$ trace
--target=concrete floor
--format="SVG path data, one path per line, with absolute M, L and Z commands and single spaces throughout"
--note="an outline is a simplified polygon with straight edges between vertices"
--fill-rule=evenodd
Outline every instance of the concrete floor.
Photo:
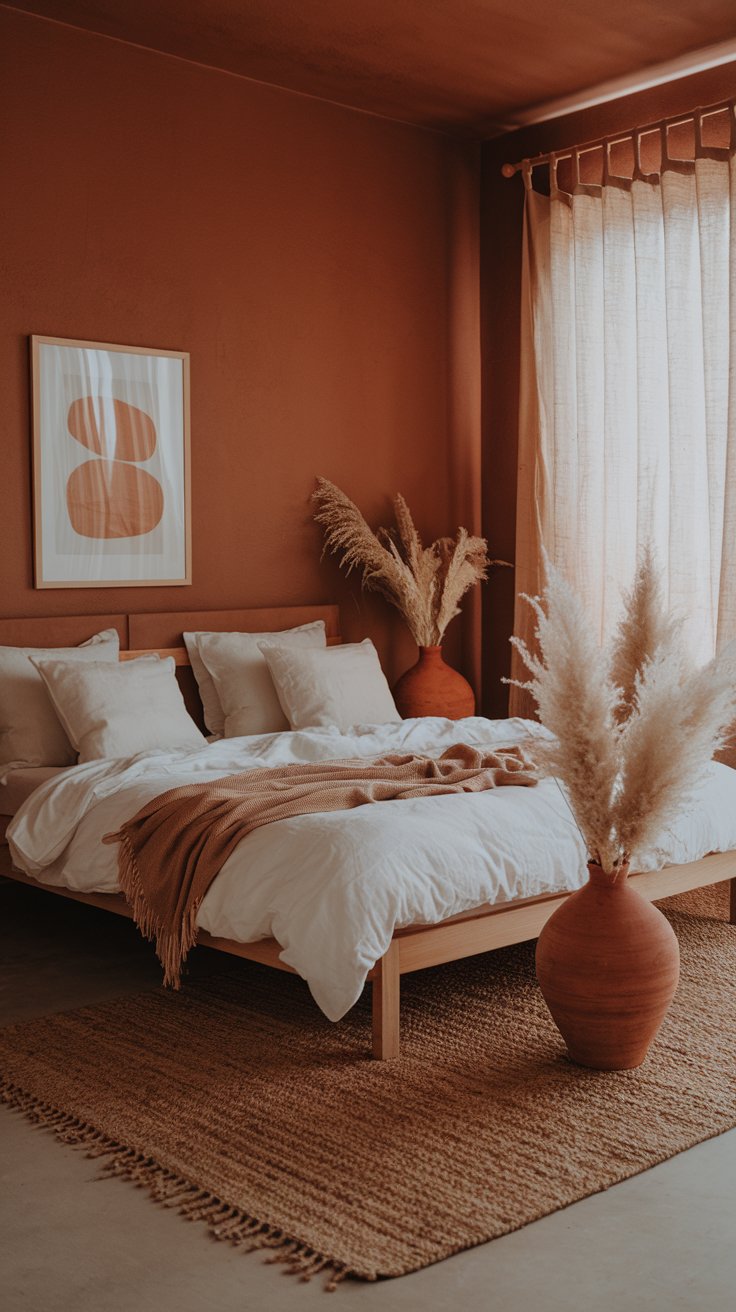
M 256 1254 L 244 1255 L 210 1239 L 204 1229 L 154 1205 L 143 1192 L 117 1180 L 98 1180 L 98 1165 L 29 1125 L 21 1116 L 0 1109 L 0 1304 L 5 1312 L 299 1312 L 340 1307 L 408 1312 L 475 1309 L 493 1312 L 696 1312 L 733 1312 L 736 1307 L 736 1130 L 706 1143 L 654 1169 L 503 1238 L 402 1279 L 377 1283 L 345 1282 L 327 1304 L 319 1278 L 304 1285 Z M 159 972 L 150 950 L 126 921 L 0 882 L 1 1024 L 95 1001 L 157 983 Z M 196 973 L 222 967 L 223 958 L 200 949 Z

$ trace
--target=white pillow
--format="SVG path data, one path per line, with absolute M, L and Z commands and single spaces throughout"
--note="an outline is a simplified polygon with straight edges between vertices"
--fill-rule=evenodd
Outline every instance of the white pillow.
M 337 646 L 320 651 L 297 651 L 269 644 L 260 644 L 282 707 L 293 729 L 321 726 L 335 726 L 343 731 L 358 723 L 376 724 L 401 721 L 372 640 L 367 639 L 360 643 Z
M 207 743 L 187 712 L 175 675 L 175 661 L 171 658 L 160 659 L 153 655 L 115 664 L 90 663 L 83 665 L 66 661 L 34 660 L 64 727 L 82 762 L 103 758 L 124 758 L 149 749 L 195 749 Z
M 202 632 L 184 632 L 183 637 L 187 650 L 191 667 L 197 683 L 203 710 L 205 724 L 210 734 L 220 739 L 224 734 L 224 713 L 212 678 L 199 653 L 199 640 L 210 635 Z
M 194 660 L 192 664 L 199 686 L 205 712 L 205 722 L 210 730 L 227 738 L 286 730 L 289 726 L 280 706 L 262 651 L 262 647 L 274 643 L 289 649 L 326 649 L 326 637 L 324 621 L 318 621 L 277 633 L 203 633 L 184 635 L 185 639 L 196 639 L 198 660 L 208 678 L 212 691 L 200 679 Z M 207 709 L 212 707 L 213 698 L 217 702 L 219 720 Z M 191 660 L 193 648 L 187 643 Z
M 11 769 L 41 766 L 66 766 L 76 763 L 76 753 L 58 718 L 44 684 L 32 662 L 34 658 L 51 658 L 74 662 L 101 662 L 118 663 L 119 637 L 116 629 L 109 629 L 95 635 L 80 646 L 65 648 L 0 647 L 0 774 L 4 775 Z

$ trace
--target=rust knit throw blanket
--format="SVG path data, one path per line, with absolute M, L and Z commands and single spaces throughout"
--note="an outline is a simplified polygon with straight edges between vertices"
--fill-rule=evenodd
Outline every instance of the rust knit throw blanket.
M 377 761 L 347 760 L 253 769 L 210 782 L 177 787 L 152 800 L 116 833 L 105 835 L 103 843 L 119 842 L 119 882 L 142 934 L 156 942 L 156 950 L 164 968 L 164 983 L 178 988 L 183 961 L 196 940 L 196 916 L 203 897 L 236 845 L 253 829 L 286 817 L 348 809 L 374 802 L 486 790 L 501 785 L 535 785 L 535 771 L 517 747 L 484 754 L 467 745 L 455 745 L 436 759 L 412 755 L 389 755 Z

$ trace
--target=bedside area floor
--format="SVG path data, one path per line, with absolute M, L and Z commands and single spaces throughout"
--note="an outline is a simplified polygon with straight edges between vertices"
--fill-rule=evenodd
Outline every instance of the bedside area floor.
M 409 1312 L 472 1309 L 517 1312 L 533 1307 L 542 1312 L 732 1312 L 736 1272 L 736 1130 L 700 1145 L 655 1168 L 504 1237 L 401 1279 L 370 1284 L 346 1280 L 332 1297 L 343 1307 Z M 61 1144 L 6 1108 L 0 1109 L 0 1223 L 4 1312 L 219 1312 L 307 1312 L 328 1307 L 319 1277 L 305 1285 L 256 1253 L 246 1255 L 210 1239 L 205 1230 L 152 1203 L 143 1192 L 115 1179 L 99 1179 L 99 1163 Z M 152 951 L 129 922 L 0 880 L 0 1025 L 155 987 L 161 977 Z M 193 956 L 193 973 L 223 968 L 220 955 L 201 949 Z

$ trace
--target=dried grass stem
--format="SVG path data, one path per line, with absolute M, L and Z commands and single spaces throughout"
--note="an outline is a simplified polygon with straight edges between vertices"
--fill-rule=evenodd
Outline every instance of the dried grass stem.
M 443 537 L 424 548 L 405 499 L 398 493 L 394 499 L 395 528 L 372 530 L 356 505 L 335 485 L 325 478 L 318 478 L 313 500 L 316 506 L 315 518 L 325 531 L 325 549 L 334 552 L 348 575 L 354 569 L 360 570 L 362 587 L 381 593 L 402 615 L 419 647 L 440 645 L 448 624 L 460 611 L 459 603 L 470 587 L 486 578 L 490 565 L 508 563 L 489 560 L 486 541 L 459 527 L 455 539 Z
M 595 641 L 582 604 L 560 573 L 546 560 L 546 586 L 541 600 L 527 598 L 538 616 L 535 636 L 538 656 L 518 638 L 512 638 L 532 677 L 528 682 L 516 684 L 529 690 L 536 701 L 540 720 L 555 737 L 544 749 L 542 765 L 562 783 L 592 860 L 610 875 L 651 847 L 662 832 L 692 800 L 715 750 L 726 740 L 736 715 L 736 643 L 702 669 L 687 658 L 682 623 L 664 610 L 662 583 L 650 548 L 641 554 L 633 586 L 625 597 L 623 618 L 611 644 L 602 650 Z

